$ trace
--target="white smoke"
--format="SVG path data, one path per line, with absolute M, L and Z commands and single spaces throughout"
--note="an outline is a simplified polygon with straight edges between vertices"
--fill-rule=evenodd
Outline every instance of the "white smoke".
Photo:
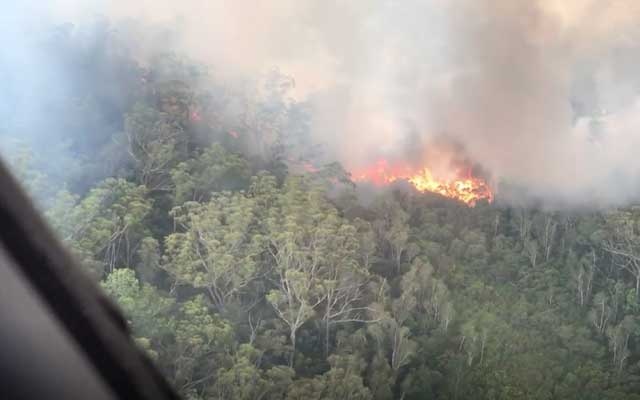
M 322 1 L 272 0 L 268 2 L 211 0 L 157 1 L 56 0 L 48 4 L 51 18 L 78 23 L 100 13 L 114 20 L 128 19 L 142 27 L 163 26 L 173 30 L 175 43 L 194 58 L 213 65 L 217 73 L 233 77 L 258 73 L 274 67 L 296 78 L 296 98 L 309 100 L 314 108 L 314 135 L 348 168 L 358 168 L 382 156 L 406 157 L 426 154 L 431 140 L 444 137 L 463 146 L 468 157 L 482 164 L 497 181 L 507 181 L 526 186 L 533 194 L 570 201 L 624 202 L 640 197 L 640 166 L 634 150 L 640 145 L 640 3 L 634 0 L 604 2 L 593 0 L 447 0 L 330 0 Z

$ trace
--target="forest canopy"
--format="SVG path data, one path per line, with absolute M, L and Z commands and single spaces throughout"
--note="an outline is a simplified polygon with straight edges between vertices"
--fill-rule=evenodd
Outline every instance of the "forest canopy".
M 320 148 L 310 139 L 311 107 L 289 95 L 295 80 L 276 71 L 242 83 L 218 81 L 214 68 L 198 64 L 177 53 L 160 54 L 143 63 L 136 59 L 105 23 L 88 33 L 61 26 L 40 43 L 44 51 L 56 53 L 61 67 L 79 77 L 75 85 L 47 94 L 36 104 L 16 101 L 14 110 L 3 110 L 0 130 L 4 155 L 59 235 L 88 272 L 123 309 L 137 341 L 186 399 L 377 399 L 640 399 L 640 208 L 634 206 L 593 210 L 548 209 L 534 203 L 480 201 L 474 207 L 436 195 L 394 186 L 367 196 L 367 201 L 339 163 L 317 164 Z

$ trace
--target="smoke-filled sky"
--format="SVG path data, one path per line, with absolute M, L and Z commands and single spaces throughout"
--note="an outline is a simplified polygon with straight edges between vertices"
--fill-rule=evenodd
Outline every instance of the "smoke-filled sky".
M 356 168 L 382 157 L 418 159 L 428 151 L 430 141 L 443 138 L 463 145 L 467 156 L 490 172 L 494 180 L 521 184 L 535 194 L 561 200 L 623 202 L 640 197 L 640 161 L 635 154 L 640 145 L 640 4 L 635 0 L 395 0 L 272 0 L 268 1 L 170 0 L 59 0 L 14 6 L 12 25 L 41 19 L 79 24 L 99 14 L 114 20 L 130 19 L 142 29 L 169 28 L 173 44 L 197 60 L 213 65 L 218 73 L 235 77 L 254 74 L 275 67 L 296 79 L 295 97 L 313 104 L 313 128 L 316 139 L 326 144 L 331 154 L 349 168 Z M 164 44 L 150 36 L 137 44 L 142 54 Z

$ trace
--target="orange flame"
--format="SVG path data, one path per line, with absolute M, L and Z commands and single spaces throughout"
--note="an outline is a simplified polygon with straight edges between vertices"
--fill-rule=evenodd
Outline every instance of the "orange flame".
M 470 170 L 463 174 L 458 173 L 454 179 L 441 179 L 435 176 L 430 169 L 425 167 L 417 170 L 402 164 L 391 165 L 385 160 L 380 160 L 370 167 L 352 172 L 353 181 L 358 182 L 369 182 L 380 187 L 399 180 L 405 180 L 409 182 L 420 192 L 431 192 L 462 201 L 470 206 L 474 206 L 477 201 L 484 199 L 490 202 L 493 200 L 493 194 L 488 184 L 481 178 L 472 176 Z

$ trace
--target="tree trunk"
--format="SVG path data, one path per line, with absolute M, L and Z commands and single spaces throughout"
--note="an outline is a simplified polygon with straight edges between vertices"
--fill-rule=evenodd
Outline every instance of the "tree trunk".
M 482 366 L 483 362 L 484 352 L 486 341 L 486 335 L 483 335 L 481 346 L 481 351 L 479 365 Z
M 292 348 L 291 354 L 289 362 L 289 367 L 292 368 L 294 367 L 294 363 L 296 347 L 296 332 L 295 330 L 291 330 L 290 335 L 291 344 Z
M 324 348 L 325 354 L 325 358 L 327 358 L 329 354 L 329 346 L 330 324 L 328 319 L 326 320 L 325 321 L 325 350 Z

